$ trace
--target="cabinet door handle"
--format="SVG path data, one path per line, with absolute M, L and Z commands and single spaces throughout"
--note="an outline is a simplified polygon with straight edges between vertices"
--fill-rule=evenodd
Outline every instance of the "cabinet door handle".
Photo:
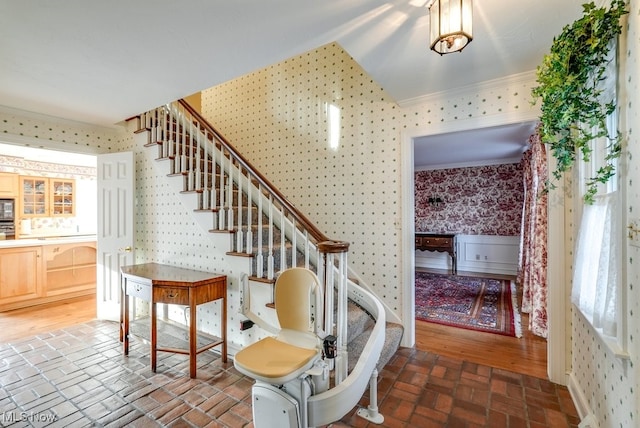
M 119 252 L 130 252 L 132 251 L 132 247 L 128 246 L 127 247 L 121 248 L 119 248 Z

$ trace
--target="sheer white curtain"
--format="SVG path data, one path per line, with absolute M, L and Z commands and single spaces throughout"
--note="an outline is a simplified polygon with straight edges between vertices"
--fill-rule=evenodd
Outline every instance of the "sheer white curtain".
M 585 205 L 582 217 L 577 244 L 573 278 L 572 301 L 592 323 L 594 327 L 602 329 L 602 333 L 608 336 L 617 337 L 617 303 L 616 295 L 621 271 L 619 216 L 618 208 L 619 192 L 616 191 L 605 195 L 596 196 L 593 205 Z

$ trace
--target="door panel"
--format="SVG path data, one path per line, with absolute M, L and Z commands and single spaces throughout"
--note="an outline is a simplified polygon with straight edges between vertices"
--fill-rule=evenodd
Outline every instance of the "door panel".
M 98 244 L 97 265 L 97 315 L 99 319 L 119 320 L 120 310 L 120 267 L 134 263 L 134 194 L 135 172 L 134 156 L 132 152 L 122 152 L 98 156 L 97 168 L 98 172 L 98 223 L 97 238 Z

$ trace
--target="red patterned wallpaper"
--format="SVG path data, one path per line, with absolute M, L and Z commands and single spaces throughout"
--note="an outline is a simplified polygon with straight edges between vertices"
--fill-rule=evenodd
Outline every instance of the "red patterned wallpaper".
M 415 228 L 417 232 L 458 233 L 472 235 L 486 235 L 515 236 L 520 235 L 522 208 L 524 199 L 523 188 L 523 172 L 520 164 L 504 164 L 487 166 L 421 171 L 415 172 Z

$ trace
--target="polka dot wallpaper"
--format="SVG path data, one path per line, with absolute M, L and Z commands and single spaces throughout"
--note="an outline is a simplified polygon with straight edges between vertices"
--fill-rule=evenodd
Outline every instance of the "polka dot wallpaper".
M 39 148 L 49 148 L 53 142 L 63 144 L 66 150 L 76 149 L 80 152 L 99 153 L 106 153 L 112 151 L 114 147 L 121 145 L 123 140 L 132 139 L 124 133 L 122 129 L 101 127 L 10 109 L 0 106 L 0 142 L 5 137 L 6 142 L 14 143 L 12 136 L 25 137 L 33 139 L 28 145 Z

